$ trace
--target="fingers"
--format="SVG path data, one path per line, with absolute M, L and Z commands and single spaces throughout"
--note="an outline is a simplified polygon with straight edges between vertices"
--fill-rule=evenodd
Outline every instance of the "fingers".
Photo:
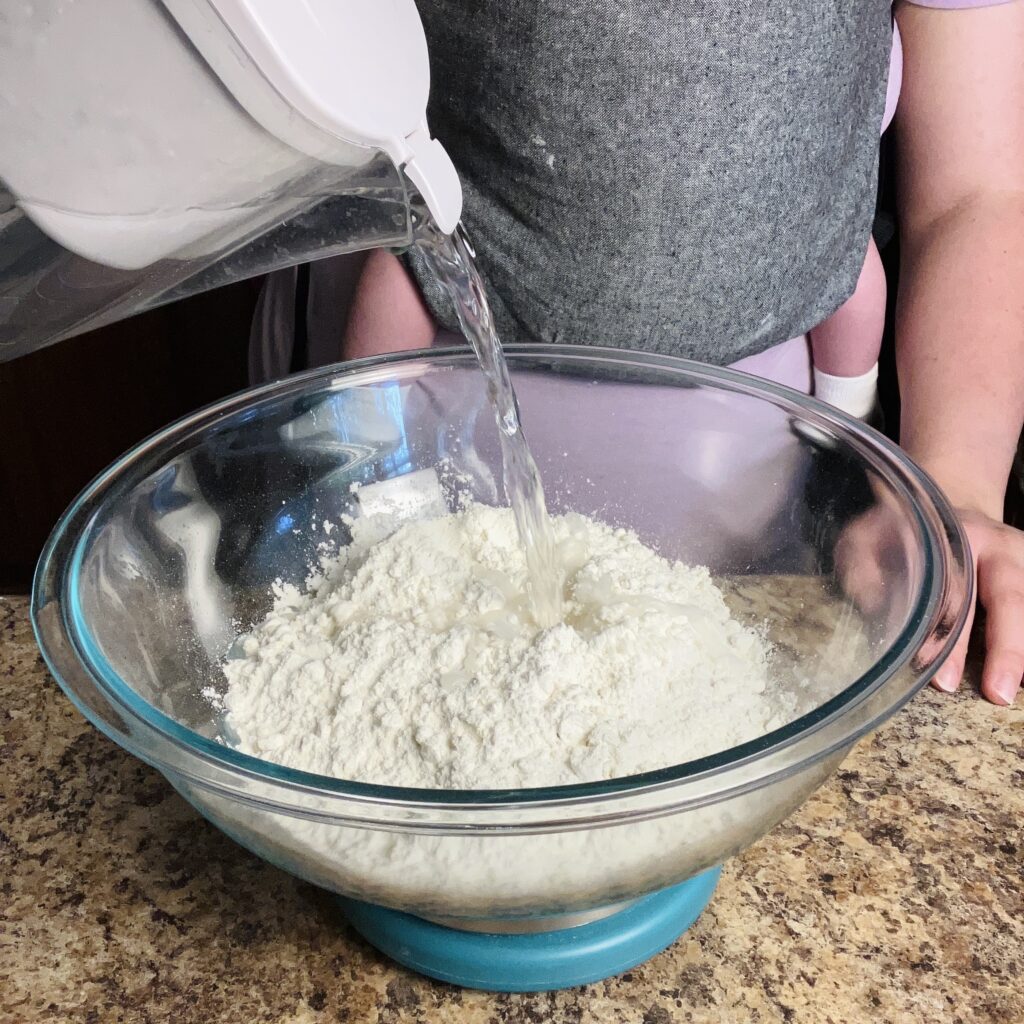
M 984 565 L 979 572 L 979 596 L 987 611 L 986 634 L 986 652 L 981 689 L 985 697 L 994 703 L 1005 705 L 1012 704 L 1020 688 L 1024 669 L 1024 567 L 1010 561 L 991 569 Z
M 931 681 L 935 688 L 947 693 L 954 693 L 959 687 L 963 678 L 969 642 L 975 614 L 975 606 L 972 605 L 962 632 L 949 657 Z
M 977 593 L 974 595 L 963 629 L 953 650 L 947 660 L 933 678 L 931 682 L 936 689 L 948 693 L 957 692 L 963 678 L 968 650 L 977 608 Z M 974 582 L 977 586 L 980 559 L 985 545 L 985 533 L 973 531 L 970 523 L 964 522 L 972 549 L 974 566 Z M 954 593 L 950 596 L 954 604 L 963 599 L 963 595 Z
M 917 671 L 925 671 L 936 662 L 946 645 L 967 599 L 966 589 L 974 590 L 976 569 L 973 569 L 970 579 L 955 572 L 948 581 L 948 590 L 945 596 L 943 616 L 933 633 L 922 645 L 912 663 Z M 955 692 L 963 677 L 967 652 L 974 622 L 976 595 L 972 592 L 962 631 L 958 634 L 957 641 L 947 660 L 930 681 L 936 688 L 948 692 Z
M 978 513 L 966 512 L 961 514 L 973 551 L 979 603 L 986 609 L 986 655 L 981 684 L 982 693 L 989 701 L 1003 705 L 1012 704 L 1024 680 L 1024 534 Z M 906 571 L 901 555 L 906 550 L 882 506 L 874 507 L 850 525 L 835 545 L 835 570 L 847 596 L 866 616 L 878 615 L 889 602 L 896 611 L 904 606 L 891 589 Z M 948 658 L 931 681 L 934 687 L 949 694 L 957 691 L 962 681 L 975 614 L 972 605 L 962 632 Z M 922 671 L 939 656 L 953 624 L 952 620 L 926 643 L 915 657 L 915 667 Z M 960 609 L 965 595 L 951 591 L 946 602 L 950 609 Z

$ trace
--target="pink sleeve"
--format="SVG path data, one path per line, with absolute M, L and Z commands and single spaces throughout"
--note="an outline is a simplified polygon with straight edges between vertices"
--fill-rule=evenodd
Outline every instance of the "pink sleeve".
M 943 9 L 959 9 L 976 8 L 1001 5 L 1013 0 L 907 0 L 912 4 L 925 7 Z

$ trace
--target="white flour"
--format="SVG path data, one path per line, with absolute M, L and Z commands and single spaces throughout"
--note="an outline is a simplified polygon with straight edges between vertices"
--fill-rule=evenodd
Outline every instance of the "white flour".
M 614 778 L 685 762 L 744 742 L 782 724 L 785 709 L 767 693 L 767 645 L 757 633 L 735 622 L 706 570 L 669 562 L 644 546 L 635 535 L 574 514 L 553 519 L 566 581 L 567 613 L 563 624 L 538 632 L 521 597 L 526 568 L 510 510 L 475 505 L 458 514 L 400 524 L 378 516 L 355 520 L 353 540 L 302 593 L 292 587 L 279 588 L 273 610 L 241 643 L 243 656 L 225 664 L 227 725 L 238 749 L 289 767 L 363 782 L 434 788 L 534 787 Z

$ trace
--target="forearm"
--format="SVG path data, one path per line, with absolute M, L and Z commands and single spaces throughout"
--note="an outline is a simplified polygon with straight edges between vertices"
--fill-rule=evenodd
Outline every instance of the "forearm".
M 905 231 L 897 316 L 897 353 L 902 405 L 901 442 L 907 451 L 934 475 L 955 503 L 1000 518 L 1006 484 L 1024 419 L 1024 195 L 975 198 L 916 230 Z

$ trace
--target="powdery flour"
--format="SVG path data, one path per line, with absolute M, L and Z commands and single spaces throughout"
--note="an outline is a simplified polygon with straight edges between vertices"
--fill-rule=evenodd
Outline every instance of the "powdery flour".
M 234 745 L 248 753 L 297 769 L 371 783 L 436 788 L 496 788 L 544 786 L 619 777 L 684 762 L 736 745 L 781 725 L 787 708 L 767 691 L 768 646 L 757 633 L 734 620 L 707 570 L 670 562 L 643 545 L 636 535 L 575 514 L 553 518 L 567 601 L 564 623 L 545 631 L 535 628 L 522 595 L 527 571 L 510 510 L 473 505 L 459 513 L 401 524 L 373 516 L 354 521 L 352 543 L 327 562 L 303 593 L 291 586 L 278 587 L 273 610 L 241 642 L 242 655 L 225 663 L 227 724 Z

